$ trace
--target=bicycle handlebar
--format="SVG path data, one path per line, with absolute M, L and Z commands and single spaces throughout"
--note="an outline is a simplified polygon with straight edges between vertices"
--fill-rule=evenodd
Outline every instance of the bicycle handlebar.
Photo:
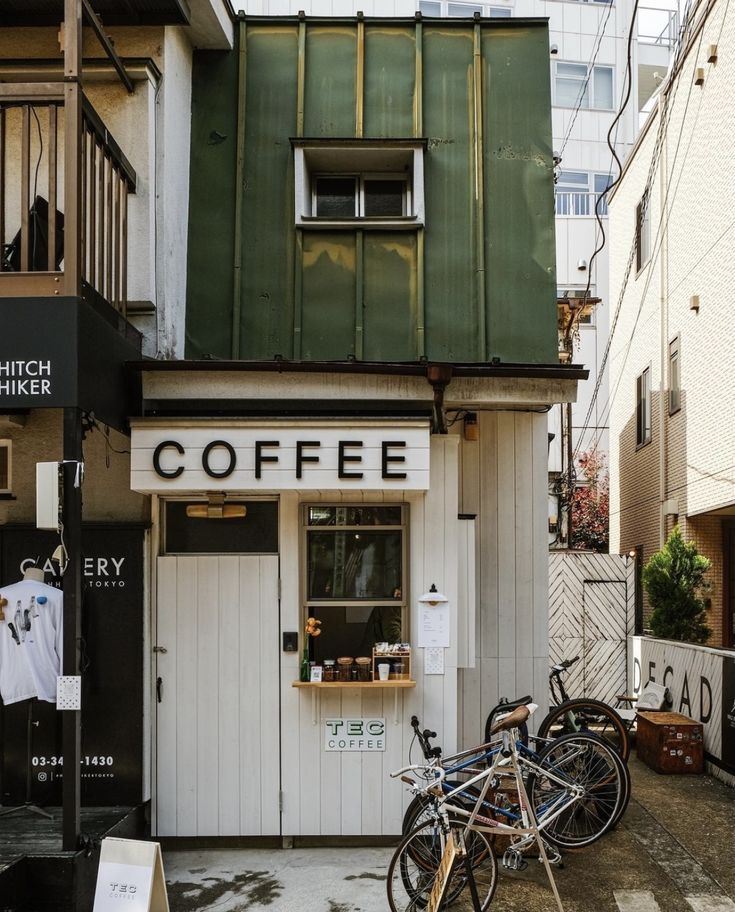
M 424 757 L 428 760 L 441 756 L 441 748 L 431 746 L 430 739 L 437 738 L 437 733 L 428 729 L 420 730 L 418 716 L 411 716 L 411 725 L 414 730 L 416 737 L 419 742 Z
M 553 666 L 551 671 L 550 676 L 558 675 L 561 671 L 567 670 L 579 660 L 580 656 L 576 656 L 571 659 L 567 659 Z

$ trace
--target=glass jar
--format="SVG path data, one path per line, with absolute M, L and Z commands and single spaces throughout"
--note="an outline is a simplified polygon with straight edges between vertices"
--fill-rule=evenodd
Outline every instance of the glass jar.
M 353 662 L 353 657 L 341 657 L 337 659 L 338 675 L 338 680 L 341 682 L 350 682 Z
M 357 657 L 355 661 L 357 669 L 357 680 L 361 682 L 369 682 L 371 679 L 371 659 L 367 657 Z
M 400 660 L 394 660 L 392 663 L 390 678 L 397 680 L 401 680 L 404 679 L 405 673 L 405 663 Z
M 334 682 L 337 678 L 337 672 L 335 660 L 331 659 L 325 659 L 323 665 L 323 682 Z

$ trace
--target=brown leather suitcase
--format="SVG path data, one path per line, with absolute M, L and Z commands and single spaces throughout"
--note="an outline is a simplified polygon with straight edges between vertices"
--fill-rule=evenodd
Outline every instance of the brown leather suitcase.
M 700 774 L 704 771 L 703 730 L 702 724 L 679 713 L 659 712 L 639 712 L 637 716 L 637 755 L 645 764 L 658 773 L 671 774 L 693 773 Z

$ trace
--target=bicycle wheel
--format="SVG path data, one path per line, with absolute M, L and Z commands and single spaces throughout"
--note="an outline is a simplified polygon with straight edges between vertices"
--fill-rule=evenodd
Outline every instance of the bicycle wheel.
M 401 841 L 391 860 L 387 876 L 387 897 L 391 912 L 415 912 L 426 908 L 432 891 L 446 842 L 441 823 L 437 818 L 421 823 Z M 464 829 L 464 835 L 466 848 L 470 861 L 482 912 L 489 907 L 497 884 L 497 862 L 487 834 Z M 472 912 L 473 907 L 466 867 L 462 862 L 458 862 L 450 876 L 441 906 L 442 910 L 451 908 L 452 912 Z M 458 828 L 462 830 L 462 825 L 455 821 Z
M 436 817 L 437 799 L 428 795 L 416 795 L 409 804 L 404 814 L 402 825 L 402 834 L 405 836 L 419 824 Z M 450 803 L 464 807 L 468 812 L 472 812 L 479 794 L 479 789 L 473 785 L 459 795 L 453 796 Z M 494 817 L 492 806 L 494 799 L 494 792 L 489 792 L 480 813 L 488 817 Z M 446 783 L 453 788 L 460 786 L 462 782 L 450 780 Z M 485 834 L 492 843 L 495 838 L 494 834 Z
M 593 699 L 579 698 L 566 701 L 551 709 L 539 726 L 539 738 L 556 738 L 560 735 L 579 732 L 595 734 L 611 744 L 625 762 L 629 758 L 630 745 L 627 727 L 616 711 L 605 703 Z
M 630 796 L 630 776 L 626 765 L 608 743 L 594 735 L 581 733 L 561 736 L 544 748 L 536 764 L 543 770 L 531 772 L 528 779 L 528 794 L 544 836 L 559 848 L 580 848 L 596 841 L 613 827 L 623 814 Z M 559 813 L 558 809 L 569 794 L 569 785 L 580 786 L 584 790 L 580 797 Z

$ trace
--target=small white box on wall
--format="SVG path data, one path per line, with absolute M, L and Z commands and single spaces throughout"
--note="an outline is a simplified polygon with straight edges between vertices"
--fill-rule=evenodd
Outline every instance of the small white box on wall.
M 36 525 L 38 529 L 42 529 L 58 531 L 59 527 L 59 462 L 42 462 L 36 464 Z

